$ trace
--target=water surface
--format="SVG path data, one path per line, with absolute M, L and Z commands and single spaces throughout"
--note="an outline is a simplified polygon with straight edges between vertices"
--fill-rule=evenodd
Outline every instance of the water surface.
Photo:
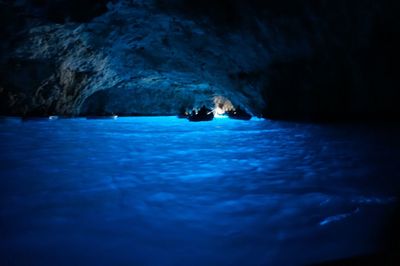
M 140 117 L 111 120 L 96 120 L 76 119 L 23 121 L 9 118 L 0 120 L 0 265 L 299 265 L 369 253 L 377 250 L 390 213 L 396 204 L 399 185 L 399 148 L 398 131 L 375 126 L 318 125 L 261 120 L 241 121 L 222 119 L 201 123 L 193 123 L 171 117 Z

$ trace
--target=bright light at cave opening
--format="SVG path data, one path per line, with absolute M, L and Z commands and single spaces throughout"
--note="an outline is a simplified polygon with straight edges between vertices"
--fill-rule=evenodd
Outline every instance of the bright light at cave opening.
M 222 96 L 215 96 L 213 99 L 214 104 L 215 106 L 213 110 L 215 119 L 216 118 L 225 118 L 225 112 L 234 110 L 233 103 L 232 105 L 231 101 L 226 98 Z
M 222 108 L 218 107 L 217 106 L 214 110 L 214 118 L 226 118 L 226 116 L 224 116 L 225 112 Z

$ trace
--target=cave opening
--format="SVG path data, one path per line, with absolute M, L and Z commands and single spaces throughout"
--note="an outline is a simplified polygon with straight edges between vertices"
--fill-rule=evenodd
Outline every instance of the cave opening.
M 214 106 L 214 116 L 217 117 L 222 117 L 225 113 L 230 111 L 234 111 L 235 109 L 231 101 L 228 99 L 222 96 L 216 96 L 213 98 Z

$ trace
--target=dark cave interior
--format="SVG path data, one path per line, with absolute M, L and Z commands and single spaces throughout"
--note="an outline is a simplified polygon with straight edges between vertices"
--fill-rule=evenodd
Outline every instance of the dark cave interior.
M 104 111 L 123 115 L 155 113 L 169 115 L 175 114 L 186 99 L 195 97 L 194 104 L 209 102 L 214 94 L 229 97 L 235 102 L 242 104 L 256 116 L 281 119 L 334 120 L 392 120 L 398 118 L 399 108 L 397 101 L 399 96 L 396 66 L 399 61 L 399 23 L 397 17 L 398 4 L 393 1 L 278 1 L 184 1 L 180 0 L 168 1 L 37 1 L 2 1 L 2 55 L 0 59 L 1 91 L 1 113 L 5 115 L 79 115 L 86 99 L 98 90 L 110 91 L 109 95 L 127 95 L 126 90 L 137 88 L 135 93 L 142 95 L 140 87 L 147 86 L 134 79 L 150 77 L 176 83 L 168 86 L 185 89 L 189 83 L 206 83 L 209 89 L 202 91 L 195 90 L 176 93 L 175 103 L 167 102 L 159 105 L 167 107 L 149 111 L 145 106 L 115 108 L 120 105 L 111 98 Z M 114 78 L 106 75 L 105 71 L 113 71 L 117 75 L 125 77 L 115 82 L 101 82 L 101 78 Z M 32 52 L 32 42 L 48 42 L 40 51 Z M 70 41 L 72 28 L 83 27 L 78 34 L 79 40 Z M 170 93 L 163 88 L 154 88 L 154 97 Z M 108 67 L 101 70 L 96 69 L 102 60 L 108 60 Z M 82 66 L 72 63 L 75 56 L 82 62 Z M 72 71 L 69 78 L 63 77 L 64 71 Z M 117 40 L 112 45 L 106 40 L 113 37 Z M 51 26 L 57 31 L 57 36 L 52 36 Z M 161 39 L 162 48 L 154 42 Z M 170 19 L 166 27 L 160 25 Z M 87 52 L 73 52 L 85 48 Z M 171 76 L 177 72 L 179 80 Z M 116 42 L 125 43 L 118 48 Z M 199 62 L 192 62 L 191 58 L 196 58 Z M 41 94 L 48 89 L 53 91 Z

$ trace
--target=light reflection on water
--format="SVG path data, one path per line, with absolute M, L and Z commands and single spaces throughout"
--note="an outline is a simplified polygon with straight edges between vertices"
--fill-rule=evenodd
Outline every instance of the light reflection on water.
M 143 117 L 112 120 L 69 119 L 54 121 L 33 121 L 23 122 L 13 119 L 1 120 L 0 125 L 0 193 L 0 255 L 9 264 L 69 265 L 73 264 L 120 265 L 205 265 L 211 264 L 270 265 L 301 264 L 342 257 L 373 251 L 377 244 L 376 237 L 390 208 L 396 203 L 399 173 L 397 133 L 364 126 L 324 126 L 262 120 L 240 121 L 222 119 L 201 123 L 191 123 L 171 117 Z

